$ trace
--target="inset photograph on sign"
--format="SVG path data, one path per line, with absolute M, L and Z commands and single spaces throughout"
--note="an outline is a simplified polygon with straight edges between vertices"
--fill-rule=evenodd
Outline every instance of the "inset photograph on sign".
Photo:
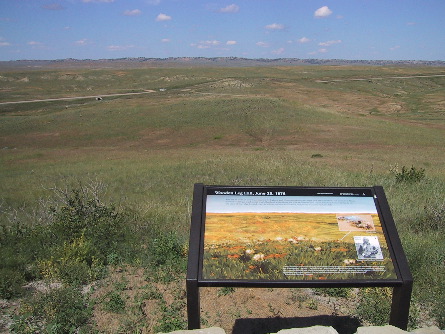
M 390 279 L 397 278 L 372 193 L 299 192 L 273 190 L 224 188 L 213 188 L 208 190 L 206 201 L 202 279 L 292 280 L 367 279 Z
M 354 236 L 354 240 L 357 253 L 358 260 L 372 261 L 375 260 L 383 260 L 383 256 L 379 241 L 377 236 Z
M 337 220 L 340 231 L 375 231 L 374 223 L 372 215 L 366 214 L 368 215 L 348 214 L 337 214 Z

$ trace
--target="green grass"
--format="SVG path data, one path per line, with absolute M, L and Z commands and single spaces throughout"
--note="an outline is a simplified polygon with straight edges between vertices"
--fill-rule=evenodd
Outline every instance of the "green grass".
M 101 271 L 106 265 L 128 262 L 134 252 L 129 245 L 151 250 L 134 257 L 133 264 L 145 269 L 148 280 L 165 282 L 183 280 L 184 271 L 184 250 L 187 242 L 194 183 L 230 185 L 361 186 L 383 185 L 415 278 L 414 291 L 415 301 L 434 311 L 432 315 L 440 325 L 444 322 L 443 304 L 444 238 L 442 232 L 444 218 L 445 176 L 443 170 L 445 149 L 443 97 L 445 78 L 394 79 L 389 77 L 443 73 L 442 69 L 420 68 L 308 66 L 277 68 L 203 68 L 116 70 L 110 69 L 9 71 L 0 74 L 9 79 L 0 81 L 0 102 L 72 96 L 90 96 L 154 89 L 152 94 L 107 98 L 100 102 L 93 99 L 0 105 L 0 222 L 9 232 L 2 232 L 2 270 L 0 290 L 4 297 L 13 298 L 22 294 L 21 284 L 43 275 L 42 268 L 52 269 L 52 280 L 63 279 L 71 284 L 89 281 L 107 273 Z M 60 257 L 49 258 L 42 248 L 34 254 L 26 249 L 24 239 L 17 243 L 18 234 L 27 235 L 35 242 L 41 240 L 37 232 L 51 226 L 51 206 L 58 203 L 53 189 L 77 189 L 95 184 L 104 186 L 101 193 L 103 208 L 116 210 L 134 234 L 123 242 L 122 248 L 91 249 L 100 234 L 77 234 L 52 247 L 58 247 Z M 166 319 L 184 304 L 179 296 L 174 304 L 161 304 L 159 329 L 169 329 Z M 122 305 L 115 295 L 109 302 L 117 309 Z M 184 325 L 184 320 L 177 316 L 174 321 L 178 328 Z M 382 77 L 378 80 L 352 81 L 348 79 Z M 58 211 L 65 222 L 72 219 Z M 387 106 L 401 105 L 400 112 Z M 85 252 L 80 255 L 73 250 L 77 247 Z M 8 256 L 21 251 L 22 257 Z M 102 261 L 93 265 L 93 257 Z M 330 81 L 327 85 L 316 80 Z

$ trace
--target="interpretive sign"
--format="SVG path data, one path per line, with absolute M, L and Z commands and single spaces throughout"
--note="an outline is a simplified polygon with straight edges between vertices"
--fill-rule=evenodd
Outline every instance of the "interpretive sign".
M 382 187 L 341 188 L 289 187 L 257 187 L 205 186 L 198 183 L 195 188 L 190 239 L 189 262 L 187 281 L 189 316 L 189 328 L 199 328 L 199 287 L 224 286 L 253 287 L 295 287 L 394 286 L 393 301 L 390 323 L 406 329 L 412 285 L 412 279 Z
M 393 279 L 397 277 L 384 232 L 379 217 L 374 196 L 370 189 L 355 190 L 297 189 L 239 189 L 212 187 L 207 189 L 205 218 L 204 249 L 202 272 L 202 279 L 292 280 L 361 279 Z

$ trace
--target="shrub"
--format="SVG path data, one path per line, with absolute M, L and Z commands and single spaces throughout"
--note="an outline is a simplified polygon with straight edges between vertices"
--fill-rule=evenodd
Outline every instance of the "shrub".
M 103 304 L 106 311 L 117 313 L 123 312 L 125 309 L 126 304 L 125 302 L 117 291 L 110 291 L 105 297 L 104 303 Z
M 153 238 L 150 249 L 152 263 L 155 265 L 159 265 L 172 264 L 177 262 L 184 257 L 184 249 L 183 245 L 179 242 L 178 238 L 174 232 L 168 232 L 166 233 L 158 232 L 156 236 Z
M 150 300 L 159 300 L 163 298 L 162 294 L 156 287 L 156 286 L 150 284 L 145 287 L 146 291 L 143 294 L 143 298 Z
M 99 278 L 103 275 L 105 266 L 111 261 L 116 262 L 119 257 L 119 253 L 129 234 L 124 215 L 118 212 L 113 205 L 105 205 L 96 197 L 88 194 L 83 188 L 79 188 L 65 194 L 64 205 L 54 210 L 54 220 L 48 227 L 49 234 L 58 237 L 51 242 L 47 252 L 43 254 L 38 261 L 38 265 L 44 277 L 61 280 L 68 283 L 83 284 Z
M 18 222 L 17 224 L 7 225 L 0 226 L 0 298 L 10 299 L 21 295 L 22 291 L 21 287 L 27 279 L 32 279 L 36 276 L 33 270 L 33 266 L 29 265 L 33 260 L 33 245 L 30 241 L 32 234 L 30 230 Z
M 8 268 L 0 268 L 0 298 L 9 299 L 21 295 L 22 291 L 22 287 L 24 280 L 23 274 L 20 270 L 16 270 Z
M 443 231 L 445 227 L 445 202 L 437 203 L 437 199 L 431 198 L 433 199 L 429 199 L 428 203 L 424 205 L 423 209 L 421 209 L 406 220 L 408 228 L 413 231 L 418 233 L 422 233 L 439 232 Z
M 430 205 L 425 207 L 425 216 L 423 220 L 423 226 L 424 230 L 442 231 L 445 227 L 445 201 L 441 204 L 437 205 Z
M 346 298 L 350 296 L 351 292 L 351 288 L 316 288 L 313 290 L 317 293 L 328 296 L 333 297 L 342 298 Z
M 226 296 L 232 294 L 235 290 L 235 288 L 231 287 L 223 287 L 219 289 L 217 293 L 218 296 Z
M 413 166 L 409 169 L 407 167 L 403 166 L 401 170 L 399 171 L 397 166 L 392 170 L 395 175 L 396 182 L 399 183 L 403 182 L 408 183 L 415 183 L 420 181 L 424 179 L 425 177 L 425 169 L 421 168 L 417 168 Z
M 360 290 L 359 295 L 359 304 L 357 308 L 357 312 L 359 317 L 363 320 L 371 324 L 376 326 L 380 326 L 388 324 L 389 320 L 390 311 L 391 305 L 391 296 L 392 292 L 391 288 L 365 288 Z
M 149 245 L 147 250 L 149 259 L 148 264 L 146 269 L 147 273 L 152 279 L 166 283 L 171 282 L 180 274 L 183 273 L 186 267 L 186 253 L 183 245 L 175 233 L 171 232 L 166 232 L 158 231 L 153 233 L 153 237 L 151 241 L 149 241 Z
M 119 244 L 124 241 L 125 235 L 125 227 L 123 215 L 118 213 L 116 209 L 113 205 L 104 205 L 96 198 L 91 198 L 81 189 L 73 189 L 67 196 L 65 200 L 66 204 L 59 209 L 56 213 L 55 221 L 50 228 L 52 233 L 58 236 L 58 239 L 67 242 L 72 242 L 77 239 L 83 237 L 94 246 L 95 250 L 101 261 L 105 263 L 108 255 L 115 252 Z
M 161 317 L 158 323 L 155 327 L 155 332 L 169 332 L 177 330 L 183 330 L 186 328 L 187 324 L 186 320 L 184 316 L 184 310 L 186 306 L 184 301 L 180 300 L 176 300 L 169 305 L 166 304 L 165 300 L 161 300 L 159 304 L 160 306 Z
M 445 297 L 442 293 L 438 298 L 436 305 L 435 309 L 434 307 L 433 315 L 434 315 L 437 322 L 439 328 L 445 328 Z
M 23 333 L 31 333 L 42 332 L 58 334 L 73 333 L 77 333 L 83 328 L 87 327 L 92 314 L 92 310 L 86 299 L 79 290 L 71 287 L 61 287 L 63 288 L 53 289 L 45 293 L 40 293 L 22 304 L 21 313 L 12 326 L 12 331 Z
M 61 247 L 57 247 L 58 251 L 55 256 L 52 256 L 48 259 L 43 259 L 38 262 L 38 266 L 43 276 L 50 279 L 58 279 L 70 284 L 84 284 L 90 281 L 100 278 L 104 272 L 104 263 L 100 259 L 98 251 L 93 244 L 82 235 L 80 238 L 74 240 L 70 243 L 66 242 Z
M 20 210 L 8 209 L 1 212 L 3 220 L 0 226 L 0 271 L 5 274 L 0 277 L 0 298 L 11 298 L 20 294 L 21 290 L 19 286 L 27 280 L 43 277 L 71 284 L 83 284 L 101 277 L 107 264 L 111 262 L 115 263 L 128 252 L 128 248 L 135 244 L 127 242 L 130 235 L 128 226 L 127 215 L 119 212 L 114 206 L 102 203 L 96 193 L 89 191 L 87 187 L 81 185 L 70 191 L 56 191 L 60 196 L 50 207 L 44 206 L 48 213 L 44 214 L 45 220 L 40 220 L 31 215 L 20 214 Z

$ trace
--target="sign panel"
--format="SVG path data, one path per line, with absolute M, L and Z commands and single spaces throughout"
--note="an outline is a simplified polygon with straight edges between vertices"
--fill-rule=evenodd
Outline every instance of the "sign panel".
M 202 236 L 202 262 L 200 268 L 200 277 L 204 280 L 265 280 L 272 281 L 295 280 L 390 280 L 398 278 L 389 247 L 387 237 L 372 188 L 331 189 L 323 188 L 241 187 L 206 187 L 204 202 L 204 228 Z

